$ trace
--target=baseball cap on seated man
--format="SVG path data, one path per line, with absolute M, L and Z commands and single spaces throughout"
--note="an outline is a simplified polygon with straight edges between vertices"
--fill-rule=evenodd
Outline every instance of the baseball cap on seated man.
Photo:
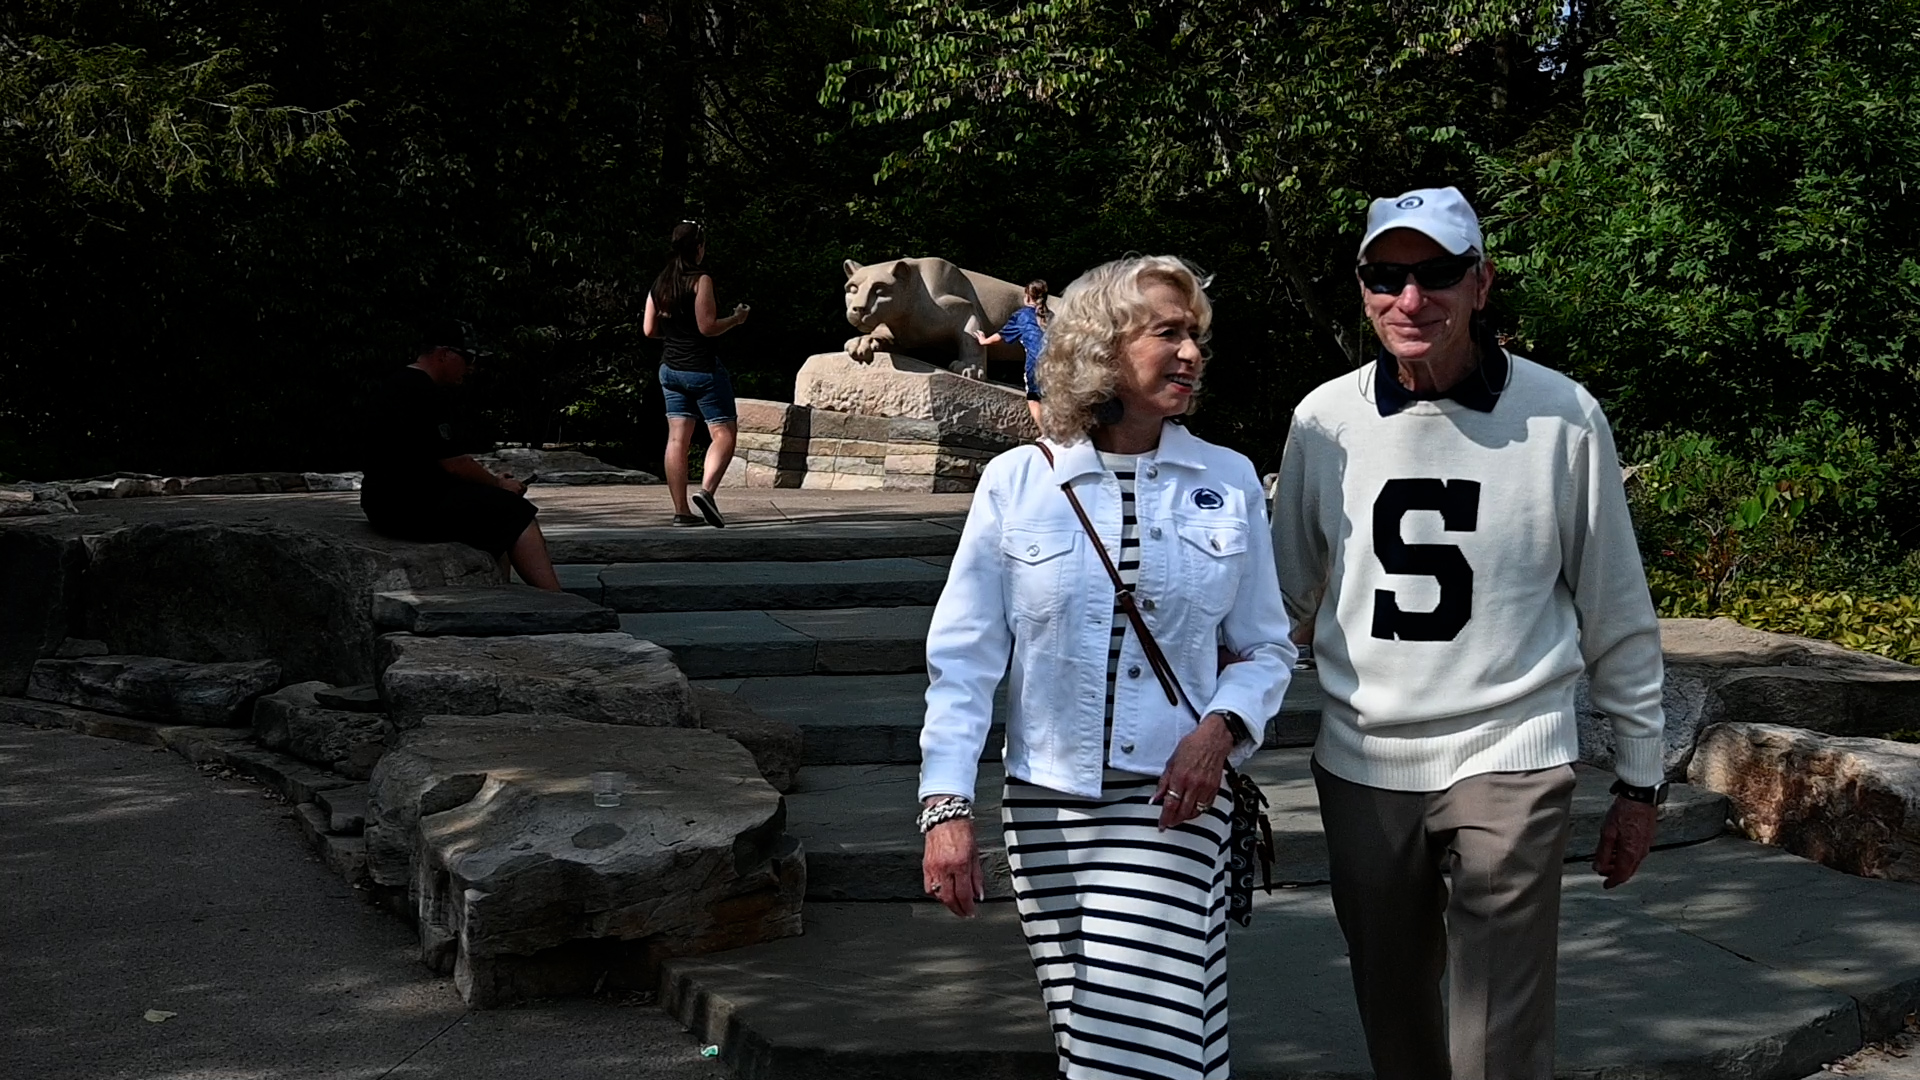
M 1367 249 L 1378 237 L 1389 230 L 1402 228 L 1416 231 L 1431 238 L 1450 254 L 1461 255 L 1470 250 L 1483 251 L 1483 239 L 1477 215 L 1457 187 L 1415 189 L 1391 198 L 1376 199 L 1370 204 L 1365 234 L 1359 246 L 1359 258 L 1364 260 Z

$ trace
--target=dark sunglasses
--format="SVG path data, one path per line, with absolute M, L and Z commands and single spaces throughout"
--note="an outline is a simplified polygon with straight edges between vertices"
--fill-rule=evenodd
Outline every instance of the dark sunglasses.
M 1358 277 L 1369 292 L 1380 295 L 1399 295 L 1403 290 L 1410 274 L 1422 290 L 1439 290 L 1454 286 L 1479 264 L 1480 256 L 1471 254 L 1436 257 L 1413 264 L 1380 262 L 1360 264 L 1357 268 Z

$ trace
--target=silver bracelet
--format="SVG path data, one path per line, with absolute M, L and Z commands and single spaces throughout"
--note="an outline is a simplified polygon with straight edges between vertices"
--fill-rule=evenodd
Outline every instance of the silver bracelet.
M 950 820 L 961 819 L 971 819 L 973 815 L 973 807 L 971 801 L 958 796 L 950 796 L 922 809 L 917 818 L 918 827 L 923 835 L 938 825 Z

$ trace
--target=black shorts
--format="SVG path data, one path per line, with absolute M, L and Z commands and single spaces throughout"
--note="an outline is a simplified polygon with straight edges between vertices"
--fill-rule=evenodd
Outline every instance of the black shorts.
M 499 556 L 506 552 L 534 520 L 538 509 L 521 495 L 496 487 L 453 479 L 424 489 L 389 492 L 363 492 L 361 503 L 370 525 L 379 533 L 400 539 L 423 542 L 461 542 Z

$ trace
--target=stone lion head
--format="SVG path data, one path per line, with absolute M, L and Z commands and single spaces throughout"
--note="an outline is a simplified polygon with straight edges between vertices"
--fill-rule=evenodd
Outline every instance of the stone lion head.
M 904 260 L 864 265 L 848 259 L 843 264 L 847 277 L 845 292 L 846 318 L 851 325 L 864 333 L 886 323 L 891 312 L 904 311 L 908 304 L 905 294 L 913 274 L 912 267 Z

